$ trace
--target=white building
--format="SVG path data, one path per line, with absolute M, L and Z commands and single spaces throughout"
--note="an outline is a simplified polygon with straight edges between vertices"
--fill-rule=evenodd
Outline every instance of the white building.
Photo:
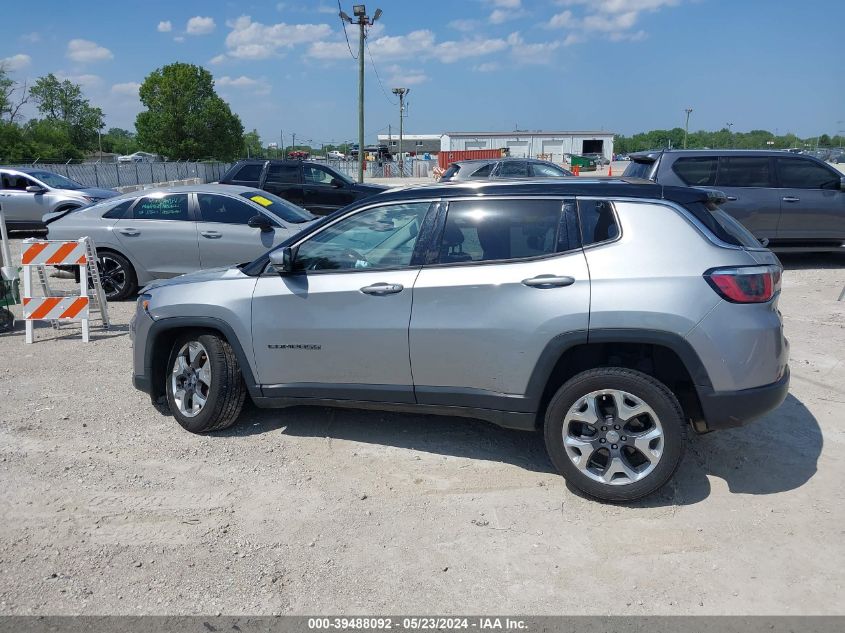
M 511 157 L 538 157 L 558 163 L 562 162 L 565 154 L 603 153 L 608 159 L 612 159 L 614 135 L 612 132 L 598 131 L 516 131 L 512 132 L 449 132 L 441 136 L 440 151 L 453 151 L 509 148 Z

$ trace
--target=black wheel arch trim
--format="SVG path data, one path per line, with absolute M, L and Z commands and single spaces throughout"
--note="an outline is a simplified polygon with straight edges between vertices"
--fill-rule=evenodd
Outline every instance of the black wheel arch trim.
M 150 327 L 146 337 L 144 355 L 144 376 L 135 378 L 136 385 L 140 383 L 148 387 L 151 396 L 162 395 L 157 392 L 157 386 L 152 384 L 155 374 L 152 366 L 156 342 L 163 333 L 177 329 L 202 329 L 217 330 L 224 336 L 234 352 L 237 359 L 244 382 L 251 396 L 255 398 L 262 395 L 260 386 L 255 380 L 251 365 L 233 328 L 226 322 L 215 317 L 197 316 L 188 317 L 167 317 L 156 320 Z
M 540 407 L 546 386 L 559 359 L 569 350 L 579 345 L 609 343 L 635 343 L 657 345 L 668 348 L 676 354 L 687 369 L 697 390 L 712 390 L 712 383 L 702 362 L 690 343 L 679 334 L 665 331 L 628 328 L 601 328 L 597 329 L 582 330 L 565 333 L 552 338 L 542 352 L 529 379 L 525 394 L 531 410 L 538 411 Z

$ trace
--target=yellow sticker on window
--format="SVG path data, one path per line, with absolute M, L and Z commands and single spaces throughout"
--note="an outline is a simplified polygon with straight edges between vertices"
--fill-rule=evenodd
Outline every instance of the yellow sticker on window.
M 270 207 L 273 203 L 272 201 L 260 195 L 256 195 L 251 197 L 250 199 L 255 202 L 265 207 Z

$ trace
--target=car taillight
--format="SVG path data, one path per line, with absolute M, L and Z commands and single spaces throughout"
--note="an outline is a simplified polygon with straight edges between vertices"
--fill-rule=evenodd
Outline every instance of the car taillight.
M 711 269 L 704 274 L 704 278 L 716 292 L 726 300 L 735 303 L 764 303 L 769 301 L 780 291 L 781 279 L 781 269 L 777 266 L 751 266 L 747 267 L 732 267 Z

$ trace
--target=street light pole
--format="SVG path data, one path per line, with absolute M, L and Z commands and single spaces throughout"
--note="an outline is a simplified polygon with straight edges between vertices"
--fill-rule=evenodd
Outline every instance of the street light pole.
M 688 128 L 689 121 L 690 115 L 694 110 L 691 108 L 685 108 L 686 117 L 684 133 L 684 139 L 683 146 L 685 150 L 687 148 Z
M 391 91 L 399 97 L 400 130 L 399 133 L 399 163 L 400 177 L 404 177 L 404 166 L 403 143 L 403 129 L 404 107 L 404 97 L 410 92 L 410 88 L 395 88 Z
M 732 147 L 733 143 L 732 142 L 732 129 L 733 123 L 727 121 L 726 126 L 728 127 L 729 133 L 729 147 Z
M 364 45 L 366 34 L 366 27 L 373 25 L 380 17 L 382 13 L 381 9 L 376 9 L 372 21 L 366 14 L 366 8 L 364 4 L 355 4 L 353 8 L 353 14 L 357 19 L 357 23 L 341 10 L 339 14 L 341 19 L 351 24 L 357 24 L 359 28 L 359 42 L 358 51 L 359 73 L 358 100 L 358 182 L 363 184 L 364 134 Z

